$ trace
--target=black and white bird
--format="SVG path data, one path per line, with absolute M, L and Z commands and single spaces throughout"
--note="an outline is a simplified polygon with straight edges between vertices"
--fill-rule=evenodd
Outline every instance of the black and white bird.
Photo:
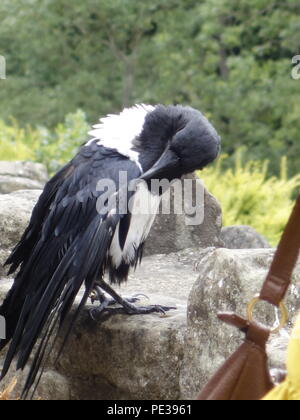
M 158 305 L 146 306 L 135 305 L 136 298 L 126 300 L 117 294 L 110 285 L 126 281 L 131 267 L 135 268 L 142 258 L 143 246 L 150 231 L 160 204 L 161 196 L 150 191 L 150 181 L 154 179 L 177 179 L 184 175 L 203 168 L 216 158 L 220 150 L 220 138 L 212 125 L 200 112 L 188 107 L 137 105 L 130 109 L 126 109 L 118 115 L 109 115 L 101 120 L 90 132 L 91 138 L 80 149 L 77 155 L 48 182 L 33 212 L 29 226 L 7 262 L 10 267 L 10 274 L 17 272 L 13 286 L 0 308 L 0 315 L 6 318 L 7 338 L 0 342 L 0 350 L 9 345 L 2 373 L 2 379 L 6 374 L 13 360 L 17 359 L 17 369 L 23 369 L 28 361 L 35 345 L 40 337 L 25 387 L 25 394 L 32 387 L 39 371 L 49 340 L 56 327 L 61 328 L 81 287 L 85 284 L 85 291 L 78 309 L 71 322 L 70 330 L 91 294 L 101 302 L 99 308 L 93 313 L 94 317 L 114 302 L 119 304 L 118 310 L 130 314 L 145 314 L 153 312 L 162 312 L 170 309 Z M 102 198 L 106 192 L 98 188 L 98 182 L 105 179 L 113 181 L 117 189 L 116 202 L 120 201 L 121 191 L 127 191 L 131 180 L 143 180 L 128 196 L 134 204 L 150 196 L 151 210 L 148 215 L 132 212 L 121 212 Z M 126 177 L 120 177 L 120 172 L 126 173 Z M 109 282 L 105 281 L 105 274 L 108 275 Z

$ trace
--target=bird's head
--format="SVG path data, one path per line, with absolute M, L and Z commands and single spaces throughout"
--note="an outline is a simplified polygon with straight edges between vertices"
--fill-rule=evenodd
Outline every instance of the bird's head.
M 91 141 L 98 140 L 98 143 L 108 148 L 117 150 L 120 154 L 128 157 L 138 165 L 143 173 L 143 178 L 147 180 L 167 178 L 171 180 L 203 168 L 214 160 L 219 154 L 221 140 L 215 129 L 202 113 L 190 107 L 179 106 L 162 106 L 137 105 L 129 109 L 125 109 L 118 115 L 110 115 L 100 120 L 100 124 L 96 125 L 89 134 L 94 137 Z
M 177 106 L 164 107 L 159 105 L 150 113 L 146 117 L 143 131 L 139 139 L 141 158 L 146 160 L 152 158 L 152 162 L 147 162 L 148 169 L 143 177 L 144 179 L 163 178 L 176 178 L 194 171 L 203 169 L 207 165 L 216 159 L 221 149 L 221 140 L 215 129 L 204 115 L 200 112 L 189 107 Z M 151 148 L 153 152 L 150 153 Z

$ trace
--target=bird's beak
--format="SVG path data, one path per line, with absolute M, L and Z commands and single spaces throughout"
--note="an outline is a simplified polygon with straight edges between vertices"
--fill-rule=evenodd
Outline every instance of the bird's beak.
M 161 157 L 154 165 L 151 169 L 142 175 L 141 178 L 142 179 L 147 181 L 153 179 L 160 179 L 164 177 L 167 177 L 170 172 L 170 170 L 172 170 L 178 166 L 179 159 L 178 157 L 168 146 L 167 148 Z

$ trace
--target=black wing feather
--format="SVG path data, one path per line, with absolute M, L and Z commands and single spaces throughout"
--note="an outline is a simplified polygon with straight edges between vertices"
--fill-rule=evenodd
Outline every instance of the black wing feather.
M 84 146 L 76 157 L 67 165 L 48 183 L 35 208 L 29 225 L 19 243 L 6 263 L 11 265 L 10 273 L 20 268 L 12 288 L 0 309 L 0 315 L 6 316 L 8 331 L 7 339 L 0 342 L 0 350 L 11 340 L 2 373 L 3 378 L 6 374 L 14 357 L 18 355 L 18 368 L 23 369 L 26 364 L 38 338 L 42 338 L 35 355 L 25 387 L 25 394 L 34 382 L 43 358 L 50 335 L 56 325 L 62 325 L 83 283 L 86 285 L 86 291 L 76 314 L 71 324 L 71 328 L 80 311 L 86 302 L 96 280 L 103 276 L 108 258 L 108 252 L 113 236 L 122 216 L 117 215 L 101 214 L 97 212 L 96 203 L 101 193 L 97 191 L 97 184 L 100 179 L 107 178 L 115 181 L 117 188 L 121 187 L 119 183 L 119 171 L 127 171 L 129 181 L 140 176 L 140 170 L 135 163 L 113 151 L 98 145 L 94 142 L 89 146 Z

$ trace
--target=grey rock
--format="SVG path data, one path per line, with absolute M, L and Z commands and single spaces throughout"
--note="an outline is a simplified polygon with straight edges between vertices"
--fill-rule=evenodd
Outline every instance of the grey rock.
M 3 264 L 9 255 L 11 250 L 17 243 L 20 239 L 30 219 L 33 208 L 41 193 L 41 190 L 30 190 L 26 191 L 22 191 L 9 194 L 4 194 L 0 195 L 0 278 L 4 276 L 6 271 L 3 267 Z
M 144 300 L 140 304 L 160 304 L 168 306 L 176 306 L 177 310 L 171 311 L 165 319 L 156 314 L 147 316 L 116 316 L 97 324 L 91 320 L 88 315 L 89 306 L 82 314 L 70 339 L 69 343 L 60 360 L 57 373 L 68 383 L 68 387 L 63 387 L 64 393 L 70 392 L 70 399 L 77 400 L 126 399 L 180 399 L 179 375 L 182 363 L 186 325 L 187 299 L 198 274 L 195 269 L 195 263 L 199 260 L 198 253 L 191 249 L 177 254 L 145 258 L 143 266 L 133 273 L 128 284 L 116 290 L 124 296 L 129 296 L 135 293 L 144 293 L 149 296 L 150 301 Z M 11 286 L 11 280 L 0 281 L 0 302 Z M 44 399 L 50 398 L 46 385 L 43 392 L 40 388 L 38 395 Z M 51 362 L 45 371 L 54 371 Z
M 124 296 L 130 296 L 136 293 L 144 293 L 149 297 L 149 301 L 143 299 L 139 304 L 159 304 L 169 306 L 176 306 L 177 310 L 169 312 L 165 319 L 156 314 L 145 316 L 115 316 L 99 324 L 90 321 L 86 311 L 81 317 L 59 364 L 59 372 L 72 378 L 72 399 L 88 399 L 97 400 L 130 399 L 139 400 L 158 399 L 167 400 L 180 398 L 180 388 L 179 380 L 183 357 L 184 342 L 186 330 L 187 299 L 198 274 L 195 269 L 195 265 L 199 258 L 199 253 L 192 250 L 187 250 L 175 254 L 146 257 L 141 266 L 131 276 L 127 284 L 115 289 Z
M 9 255 L 9 251 L 6 249 L 0 249 L 0 278 L 5 277 L 6 277 L 7 270 L 4 266 L 5 263 Z
M 191 249 L 187 249 L 176 253 L 165 255 L 158 255 L 145 257 L 136 271 L 130 274 L 128 283 L 115 290 L 122 294 L 133 294 L 137 292 L 143 292 L 147 294 L 169 296 L 178 300 L 182 300 L 186 303 L 192 287 L 196 280 L 198 275 L 195 269 L 196 264 L 199 260 L 200 251 Z
M 70 386 L 68 379 L 64 376 L 55 371 L 51 370 L 46 370 L 42 377 L 35 396 L 36 400 L 42 399 L 43 400 L 60 400 L 70 400 L 71 395 L 71 391 Z M 2 390 L 6 389 L 12 382 L 15 378 L 17 381 L 16 385 L 12 393 L 10 394 L 9 399 L 14 400 L 20 399 L 23 388 L 27 374 L 29 369 L 27 368 L 22 372 L 17 372 L 14 365 L 11 370 L 1 383 L 0 388 Z M 3 356 L 0 360 L 0 367 L 3 363 Z
M 187 225 L 186 214 L 174 214 L 174 206 L 184 209 L 187 202 L 184 198 L 184 194 L 182 194 L 183 200 L 175 199 L 174 191 L 172 189 L 171 198 L 171 214 L 160 214 L 157 216 L 146 244 L 145 251 L 145 255 L 166 254 L 183 250 L 189 248 L 223 247 L 223 243 L 220 238 L 222 223 L 222 211 L 220 205 L 214 197 L 208 192 L 194 175 L 190 175 L 183 178 L 192 182 L 193 197 L 196 197 L 196 189 L 200 197 L 202 196 L 200 207 L 197 209 L 205 215 L 200 222 L 195 225 Z
M 8 194 L 14 191 L 22 190 L 26 189 L 30 189 L 34 190 L 43 188 L 44 184 L 39 181 L 23 178 L 7 176 L 0 176 L 0 193 L 3 194 Z
M 19 190 L 30 189 L 42 189 L 48 180 L 48 176 L 46 168 L 44 165 L 38 163 L 15 161 L 17 162 L 4 161 L 0 161 L 0 194 L 7 194 Z
M 249 226 L 245 226 L 236 226 L 224 227 L 221 232 L 221 238 L 225 245 L 225 248 L 232 249 L 256 249 L 271 248 L 271 247 L 267 240 L 260 234 L 256 230 Z
M 259 293 L 271 263 L 274 256 L 274 250 L 237 250 L 219 249 L 212 250 L 203 257 L 198 265 L 199 277 L 191 292 L 188 307 L 188 327 L 186 336 L 183 367 L 181 371 L 181 396 L 186 399 L 194 398 L 229 355 L 235 351 L 242 342 L 243 334 L 219 321 L 217 317 L 217 312 L 234 312 L 245 316 L 247 305 L 254 296 Z M 299 263 L 294 276 L 294 283 L 287 299 L 287 303 L 291 322 L 300 308 L 300 265 Z M 285 368 L 285 346 L 281 342 L 280 353 L 278 349 L 278 342 L 274 342 L 272 337 L 269 346 L 271 361 L 271 367 Z M 274 312 L 267 307 L 260 308 L 258 315 L 262 319 L 266 319 L 273 326 L 274 318 L 270 315 Z
M 115 316 L 101 323 L 95 324 L 88 317 L 87 312 L 80 320 L 59 364 L 61 373 L 72 377 L 72 383 L 77 379 L 78 383 L 76 392 L 80 391 L 80 382 L 84 383 L 85 391 L 92 400 L 121 398 L 142 400 L 147 399 L 180 399 L 179 375 L 183 356 L 184 340 L 186 329 L 186 306 L 179 301 L 169 298 L 151 295 L 151 302 L 178 306 L 177 310 L 170 312 L 167 318 L 162 318 L 157 314 L 146 316 Z M 73 391 L 73 399 L 83 399 L 82 394 L 77 394 Z M 95 382 L 101 385 L 100 390 L 94 387 Z M 109 390 L 105 390 L 105 382 L 110 384 Z

